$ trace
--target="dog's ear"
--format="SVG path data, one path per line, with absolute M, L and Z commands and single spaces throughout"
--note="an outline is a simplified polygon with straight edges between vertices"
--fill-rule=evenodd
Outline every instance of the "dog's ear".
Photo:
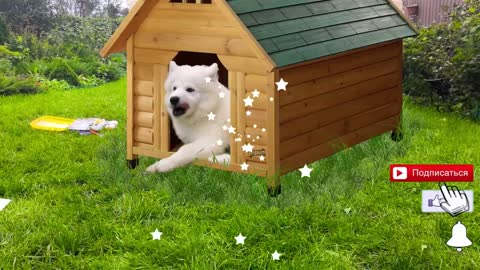
M 217 63 L 213 63 L 212 65 L 208 67 L 208 76 L 215 79 L 216 80 L 218 80 L 218 72 L 219 70 L 218 65 Z
M 169 72 L 171 72 L 175 71 L 178 67 L 178 66 L 174 61 L 170 61 L 169 68 Z

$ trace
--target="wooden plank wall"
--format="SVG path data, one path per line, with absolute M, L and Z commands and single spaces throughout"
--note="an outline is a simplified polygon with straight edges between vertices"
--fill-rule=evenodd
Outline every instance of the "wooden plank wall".
M 255 58 L 243 57 L 224 55 L 218 55 L 219 59 L 229 71 L 229 88 L 231 92 L 231 125 L 236 128 L 236 134 L 230 136 L 232 166 L 240 168 L 240 164 L 246 162 L 249 166 L 249 172 L 262 171 L 264 172 L 267 168 L 268 147 L 267 112 L 269 98 L 267 93 L 268 87 L 269 72 L 265 64 Z M 241 147 L 246 144 L 251 144 L 255 153 L 246 153 Z M 245 106 L 244 99 L 249 97 L 254 100 L 252 106 Z M 259 92 L 258 97 L 254 97 L 255 89 Z M 263 155 L 265 159 L 259 157 Z M 235 139 L 241 139 L 237 142 Z
M 280 94 L 280 160 L 282 174 L 293 170 L 332 154 L 346 147 L 356 144 L 397 127 L 402 105 L 402 41 L 395 41 L 366 50 L 291 69 L 280 71 L 280 76 L 289 83 L 287 91 Z
M 156 151 L 169 152 L 169 130 L 168 126 L 169 122 L 168 114 L 166 110 L 166 106 L 163 101 L 165 93 L 164 84 L 168 71 L 168 64 L 177 52 L 139 48 L 133 45 L 131 55 L 133 64 L 131 66 L 133 73 L 132 77 L 129 77 L 129 85 L 132 85 L 133 91 L 128 100 L 132 100 L 132 112 L 128 117 L 128 122 L 133 123 L 130 128 L 132 136 L 128 136 L 133 142 L 133 150 L 134 154 L 144 154 L 144 151 Z M 136 39 L 136 34 L 132 39 Z
M 255 54 L 243 37 L 240 29 L 232 23 L 231 19 L 226 17 L 218 8 L 215 4 L 196 5 L 177 3 L 171 3 L 159 2 L 151 11 L 148 16 L 140 26 L 136 34 L 135 47 L 176 51 L 190 51 L 208 53 L 215 53 L 227 55 L 255 57 Z

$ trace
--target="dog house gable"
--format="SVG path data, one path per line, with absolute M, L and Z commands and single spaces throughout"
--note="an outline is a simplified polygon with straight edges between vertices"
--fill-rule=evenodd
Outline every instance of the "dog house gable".
M 125 19 L 101 52 L 103 56 L 126 49 L 128 61 L 127 74 L 128 78 L 127 127 L 127 159 L 133 159 L 138 155 L 164 158 L 174 153 L 169 141 L 172 137 L 169 117 L 163 100 L 165 91 L 163 83 L 167 75 L 169 61 L 184 53 L 214 54 L 228 71 L 228 86 L 231 91 L 231 125 L 237 129 L 230 141 L 232 161 L 230 166 L 212 165 L 200 161 L 196 163 L 234 171 L 266 175 L 269 149 L 273 149 L 267 138 L 273 136 L 273 128 L 269 129 L 269 118 L 273 118 L 273 111 L 269 112 L 269 97 L 274 96 L 274 65 L 270 58 L 224 1 L 215 1 L 211 4 L 172 3 L 168 1 L 144 1 L 138 2 Z M 255 89 L 260 93 L 251 107 L 245 106 L 244 99 L 254 97 Z M 254 146 L 252 155 L 244 152 L 241 146 L 249 142 Z M 245 162 L 249 162 L 249 168 L 243 172 L 240 165 Z M 241 138 L 241 142 L 234 140 Z

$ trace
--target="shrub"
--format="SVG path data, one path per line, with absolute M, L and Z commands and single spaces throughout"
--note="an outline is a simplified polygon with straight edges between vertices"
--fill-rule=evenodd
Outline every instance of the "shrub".
M 48 78 L 51 80 L 57 79 L 58 80 L 63 80 L 65 81 L 69 84 L 73 86 L 79 86 L 80 82 L 78 76 L 74 71 L 64 60 L 58 59 L 54 61 L 53 61 L 50 67 L 49 66 Z
M 108 82 L 118 80 L 123 74 L 123 70 L 119 65 L 112 62 L 110 62 L 106 64 L 101 64 L 97 70 L 97 72 L 96 76 L 99 78 L 104 80 Z
M 480 0 L 466 0 L 464 4 L 457 7 L 450 15 L 450 22 L 446 24 L 435 25 L 421 30 L 417 38 L 405 41 L 404 85 L 406 93 L 412 96 L 416 101 L 435 106 L 440 110 L 455 111 L 470 117 L 480 119 L 480 70 L 480 21 Z
M 80 58 L 76 57 L 75 58 L 67 59 L 64 60 L 67 65 L 71 67 L 74 72 L 78 75 L 90 75 L 92 74 L 89 68 L 88 63 L 83 62 Z
M 10 95 L 19 94 L 34 94 L 39 92 L 42 90 L 39 85 L 36 81 L 30 78 L 26 79 L 8 77 L 0 76 L 0 95 L 6 96 Z
M 102 84 L 106 82 L 105 81 L 96 77 L 97 76 L 85 76 L 81 75 L 79 76 L 80 82 L 80 86 L 83 87 L 94 87 Z
M 42 89 L 52 91 L 61 90 L 65 90 L 71 88 L 71 87 L 66 81 L 62 80 L 58 80 L 54 79 L 55 80 L 50 80 L 46 78 L 41 76 L 37 76 L 35 80 L 39 83 L 38 84 Z

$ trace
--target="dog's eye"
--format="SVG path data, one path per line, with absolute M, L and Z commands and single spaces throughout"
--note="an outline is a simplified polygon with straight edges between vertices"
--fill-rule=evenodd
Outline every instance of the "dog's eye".
M 173 90 L 174 92 L 177 88 L 175 85 L 173 88 Z
M 195 90 L 191 88 L 187 88 L 186 91 L 190 93 L 193 93 Z

